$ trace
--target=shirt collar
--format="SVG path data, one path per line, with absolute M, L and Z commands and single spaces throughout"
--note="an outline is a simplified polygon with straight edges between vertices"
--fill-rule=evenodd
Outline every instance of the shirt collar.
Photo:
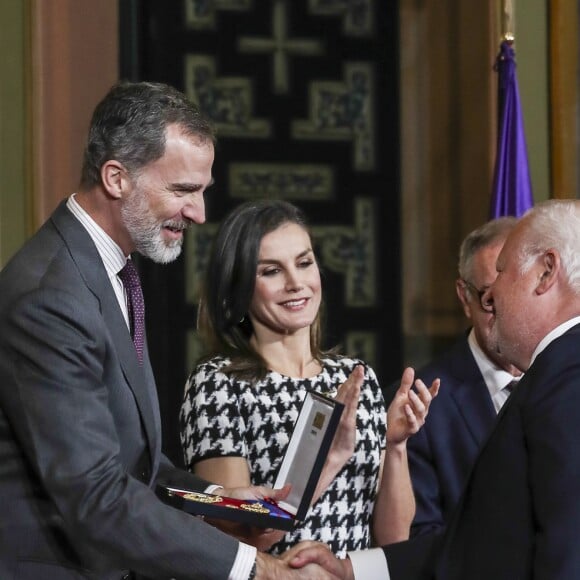
M 530 366 L 531 366 L 539 354 L 553 341 L 561 336 L 574 326 L 580 323 L 580 316 L 577 316 L 561 324 L 548 333 L 539 343 L 536 348 L 533 354 L 530 362 Z
M 518 380 L 519 377 L 515 377 L 491 361 L 483 351 L 477 341 L 474 330 L 472 327 L 468 337 L 468 343 L 477 365 L 492 398 L 495 394 L 503 389 L 507 385 L 514 380 Z
M 74 192 L 67 200 L 67 207 L 71 212 L 80 222 L 86 230 L 92 239 L 103 262 L 109 276 L 116 276 L 126 263 L 127 258 L 120 247 L 95 221 L 80 205 L 75 198 Z

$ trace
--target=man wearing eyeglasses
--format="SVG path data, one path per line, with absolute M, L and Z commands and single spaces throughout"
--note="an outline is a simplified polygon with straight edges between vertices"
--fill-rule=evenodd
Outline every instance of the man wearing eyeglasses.
M 514 380 L 520 378 L 521 372 L 498 354 L 490 343 L 491 304 L 485 304 L 485 292 L 496 278 L 495 263 L 507 237 L 518 221 L 512 217 L 504 217 L 487 222 L 467 235 L 460 247 L 456 291 L 471 328 L 443 355 L 419 371 L 416 375 L 426 382 L 440 376 L 442 388 L 436 401 L 431 405 L 429 419 L 421 431 L 408 441 L 409 466 L 416 499 L 416 513 L 411 530 L 411 537 L 440 530 L 445 526 L 458 502 L 470 471 L 482 445 L 491 430 L 497 414 L 509 395 Z

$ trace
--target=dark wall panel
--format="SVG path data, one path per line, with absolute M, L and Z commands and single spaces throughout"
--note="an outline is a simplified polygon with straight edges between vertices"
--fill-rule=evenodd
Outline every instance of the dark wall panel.
M 177 416 L 185 379 L 199 351 L 195 336 L 197 286 L 209 243 L 217 225 L 228 210 L 247 198 L 280 197 L 298 204 L 306 213 L 314 229 L 316 249 L 324 272 L 324 294 L 327 307 L 326 346 L 340 344 L 345 352 L 362 357 L 374 367 L 384 385 L 399 375 L 401 368 L 399 206 L 398 47 L 398 2 L 374 0 L 347 2 L 343 0 L 173 0 L 129 0 L 121 3 L 121 70 L 125 79 L 165 81 L 184 91 L 213 117 L 219 133 L 214 170 L 215 185 L 207 195 L 208 223 L 189 232 L 183 257 L 167 267 L 140 261 L 146 299 L 149 344 L 160 393 L 166 453 L 180 462 Z

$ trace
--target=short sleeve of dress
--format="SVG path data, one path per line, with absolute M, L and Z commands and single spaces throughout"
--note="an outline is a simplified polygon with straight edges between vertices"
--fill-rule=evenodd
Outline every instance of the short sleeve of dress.
M 244 437 L 246 430 L 245 422 L 240 413 L 239 394 L 239 387 L 236 381 L 219 370 L 225 365 L 225 359 L 214 360 L 197 366 L 187 381 L 179 418 L 181 443 L 186 467 L 191 470 L 197 461 L 214 457 L 235 456 L 247 457 L 247 446 Z

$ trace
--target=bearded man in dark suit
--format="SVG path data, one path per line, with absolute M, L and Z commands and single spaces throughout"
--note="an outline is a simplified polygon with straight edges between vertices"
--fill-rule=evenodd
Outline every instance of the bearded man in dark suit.
M 281 563 L 192 516 L 163 504 L 153 492 L 158 480 L 198 491 L 214 491 L 210 484 L 174 467 L 161 452 L 161 431 L 157 395 L 142 327 L 134 323 L 121 276 L 134 251 L 162 264 L 178 257 L 186 227 L 205 222 L 204 193 L 211 183 L 215 136 L 209 123 L 181 92 L 159 83 L 122 83 L 112 88 L 93 113 L 79 190 L 63 203 L 0 273 L 0 495 L 3 507 L 0 522 L 0 579 L 30 580 L 122 579 L 143 575 L 159 578 L 226 578 L 242 580 L 288 574 Z M 266 489 L 214 490 L 243 498 L 262 497 Z M 313 568 L 302 577 L 317 577 Z M 143 317 L 142 307 L 132 306 Z

